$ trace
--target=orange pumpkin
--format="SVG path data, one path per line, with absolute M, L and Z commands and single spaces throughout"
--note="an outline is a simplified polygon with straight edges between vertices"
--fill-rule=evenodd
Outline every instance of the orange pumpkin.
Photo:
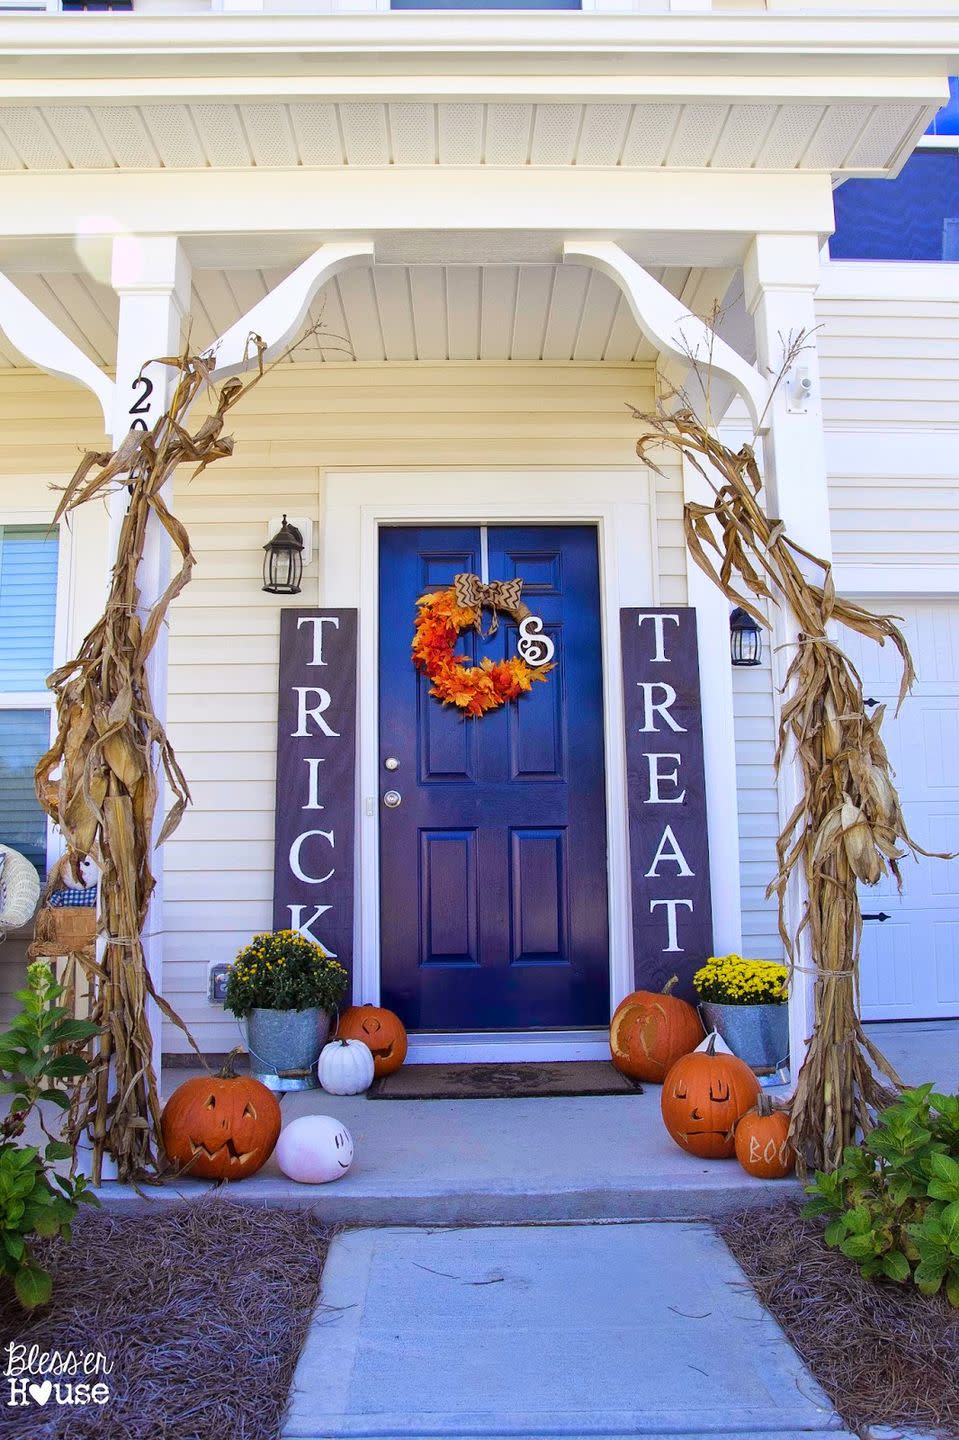
M 766 1093 L 761 1091 L 757 1104 L 740 1119 L 735 1130 L 735 1154 L 744 1170 L 749 1174 L 762 1179 L 781 1179 L 789 1175 L 795 1167 L 796 1159 L 795 1153 L 788 1140 L 789 1116 L 785 1110 L 774 1107 Z
M 761 1090 L 753 1072 L 741 1059 L 715 1050 L 715 1035 L 711 1035 L 704 1046 L 678 1059 L 667 1073 L 662 1089 L 661 1106 L 664 1123 L 672 1139 L 687 1152 L 705 1159 L 729 1158 L 734 1154 L 736 1124 L 757 1101 Z
M 633 1078 L 661 1084 L 674 1061 L 694 1049 L 704 1038 L 704 1029 L 694 1006 L 670 994 L 679 977 L 673 975 L 661 993 L 637 991 L 627 996 L 616 1009 L 610 1024 L 610 1044 L 612 1063 L 619 1071 Z
M 389 1074 L 399 1069 L 406 1057 L 408 1046 L 407 1032 L 398 1016 L 388 1009 L 367 1004 L 348 1008 L 340 1014 L 336 1029 L 337 1038 L 362 1040 L 370 1049 L 374 1059 L 374 1074 L 376 1078 Z
M 161 1115 L 161 1133 L 167 1157 L 186 1175 L 209 1179 L 241 1179 L 258 1171 L 272 1153 L 281 1130 L 280 1105 L 270 1090 L 253 1077 L 236 1075 L 233 1069 L 234 1050 L 219 1074 L 187 1080 L 172 1093 Z

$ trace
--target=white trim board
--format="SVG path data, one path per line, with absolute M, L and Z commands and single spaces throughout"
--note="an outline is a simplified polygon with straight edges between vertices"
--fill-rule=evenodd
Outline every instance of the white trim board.
M 834 564 L 833 573 L 837 591 L 857 597 L 884 597 L 896 596 L 956 598 L 959 593 L 959 572 L 954 565 L 929 565 L 918 561 L 897 566 L 885 564 Z
M 634 987 L 630 911 L 625 758 L 619 608 L 658 604 L 658 560 L 656 547 L 654 478 L 651 471 L 635 466 L 596 470 L 559 470 L 555 467 L 502 470 L 329 471 L 325 474 L 322 499 L 321 558 L 318 605 L 356 606 L 359 614 L 358 762 L 359 783 L 354 999 L 360 1002 L 379 1000 L 379 794 L 377 684 L 378 626 L 378 532 L 381 525 L 444 523 L 596 523 L 599 542 L 604 681 L 611 1008 Z M 508 1043 L 511 1057 L 518 1060 L 515 1034 L 471 1037 L 414 1040 L 415 1054 L 421 1062 L 496 1055 Z M 575 1039 L 556 1031 L 552 1037 L 524 1036 L 538 1059 L 574 1059 L 607 1054 L 606 1041 Z
M 908 301 L 959 301 L 959 266 L 939 261 L 894 261 L 824 260 L 816 300 L 865 300 L 879 303 L 885 300 Z

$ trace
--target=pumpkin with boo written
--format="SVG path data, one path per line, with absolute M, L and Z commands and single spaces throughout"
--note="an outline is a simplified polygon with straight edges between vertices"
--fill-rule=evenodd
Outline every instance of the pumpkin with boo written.
M 191 1177 L 234 1180 L 244 1178 L 257 1172 L 273 1152 L 282 1126 L 279 1104 L 269 1089 L 253 1077 L 234 1074 L 233 1065 L 236 1049 L 218 1074 L 186 1080 L 171 1095 L 161 1115 L 161 1131 L 164 1148 L 170 1161 Z
M 283 1129 L 276 1147 L 277 1161 L 282 1172 L 289 1178 L 300 1183 L 326 1183 L 341 1178 L 351 1168 L 354 1152 L 353 1140 L 345 1126 L 332 1116 L 308 1115 L 295 1118 Z
M 722 1053 L 716 1049 L 716 1035 L 710 1035 L 701 1047 L 677 1060 L 667 1074 L 662 1089 L 661 1106 L 664 1123 L 672 1139 L 687 1152 L 701 1158 L 712 1159 L 730 1158 L 734 1154 L 736 1124 L 756 1102 L 760 1093 L 758 1081 L 750 1068 L 734 1055 Z
M 332 1041 L 323 1048 L 317 1064 L 318 1079 L 323 1089 L 332 1094 L 344 1095 L 359 1094 L 368 1089 L 374 1077 L 374 1061 L 372 1053 L 368 1046 L 360 1040 L 339 1038 Z
M 340 1014 L 336 1029 L 336 1037 L 360 1040 L 368 1046 L 372 1053 L 374 1061 L 374 1074 L 378 1078 L 399 1069 L 406 1057 L 408 1045 L 406 1030 L 399 1018 L 390 1010 L 370 1004 L 351 1006 Z
M 796 1156 L 788 1140 L 790 1117 L 785 1110 L 774 1107 L 768 1096 L 762 1091 L 755 1107 L 744 1115 L 737 1124 L 735 1135 L 735 1154 L 744 1170 L 749 1174 L 762 1179 L 781 1179 L 789 1175 L 795 1167 Z
M 632 1078 L 661 1083 L 672 1065 L 677 1059 L 693 1050 L 704 1037 L 703 1026 L 694 1007 L 669 993 L 679 978 L 674 975 L 661 992 L 637 991 L 627 996 L 616 1009 L 610 1023 L 610 1046 L 612 1063 L 622 1073 Z

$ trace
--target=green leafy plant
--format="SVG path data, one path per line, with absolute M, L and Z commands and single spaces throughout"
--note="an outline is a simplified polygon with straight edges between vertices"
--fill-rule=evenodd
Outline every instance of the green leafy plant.
M 310 941 L 298 931 L 285 930 L 253 936 L 253 940 L 239 952 L 227 975 L 225 1005 L 236 1015 L 245 1016 L 254 1008 L 298 1010 L 315 1007 L 334 1012 L 347 987 L 348 974 L 336 959 L 327 956 L 321 946 Z
M 49 1102 L 62 1112 L 70 1109 L 70 1097 L 56 1082 L 71 1081 L 89 1072 L 89 1062 L 74 1049 L 100 1032 L 96 1024 L 73 1018 L 66 1007 L 57 1003 L 64 992 L 47 962 L 38 959 L 27 968 L 27 987 L 16 994 L 23 1007 L 0 1040 L 0 1067 L 7 1076 L 0 1089 L 12 1097 L 8 1114 L 0 1123 L 0 1269 L 12 1278 L 17 1296 L 27 1309 L 49 1301 L 53 1280 L 37 1259 L 32 1242 L 38 1237 L 71 1236 L 71 1225 L 81 1203 L 99 1204 L 84 1176 L 73 1173 L 74 1147 L 49 1131 L 40 1102 Z M 38 1146 L 20 1143 L 29 1117 L 35 1110 L 45 1142 L 42 1156 Z M 71 1161 L 71 1173 L 64 1175 L 54 1168 L 57 1162 Z
M 805 1188 L 812 1198 L 803 1211 L 806 1216 L 831 1216 L 824 1235 L 825 1242 L 857 1262 L 866 1277 L 883 1277 L 899 1283 L 913 1282 L 923 1293 L 931 1295 L 943 1290 L 952 1306 L 959 1307 L 959 1096 L 939 1094 L 929 1084 L 903 1091 L 898 1101 L 882 1111 L 861 1146 L 847 1146 L 840 1166 L 831 1173 L 817 1171 L 814 1182 Z

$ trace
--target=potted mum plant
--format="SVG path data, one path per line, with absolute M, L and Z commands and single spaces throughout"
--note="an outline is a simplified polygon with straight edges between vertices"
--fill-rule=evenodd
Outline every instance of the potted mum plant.
M 708 1030 L 716 1030 L 736 1055 L 757 1071 L 774 1071 L 787 1060 L 789 1048 L 787 989 L 788 971 L 786 966 L 776 962 L 745 958 L 737 954 L 710 958 L 694 975 L 693 982 L 701 1001 L 700 1009 Z
M 257 935 L 238 954 L 227 975 L 225 1005 L 239 1018 L 245 1018 L 251 1073 L 274 1092 L 317 1087 L 318 1083 L 316 1067 L 319 1054 L 329 1037 L 333 1017 L 349 981 L 344 967 L 299 932 L 287 930 Z

